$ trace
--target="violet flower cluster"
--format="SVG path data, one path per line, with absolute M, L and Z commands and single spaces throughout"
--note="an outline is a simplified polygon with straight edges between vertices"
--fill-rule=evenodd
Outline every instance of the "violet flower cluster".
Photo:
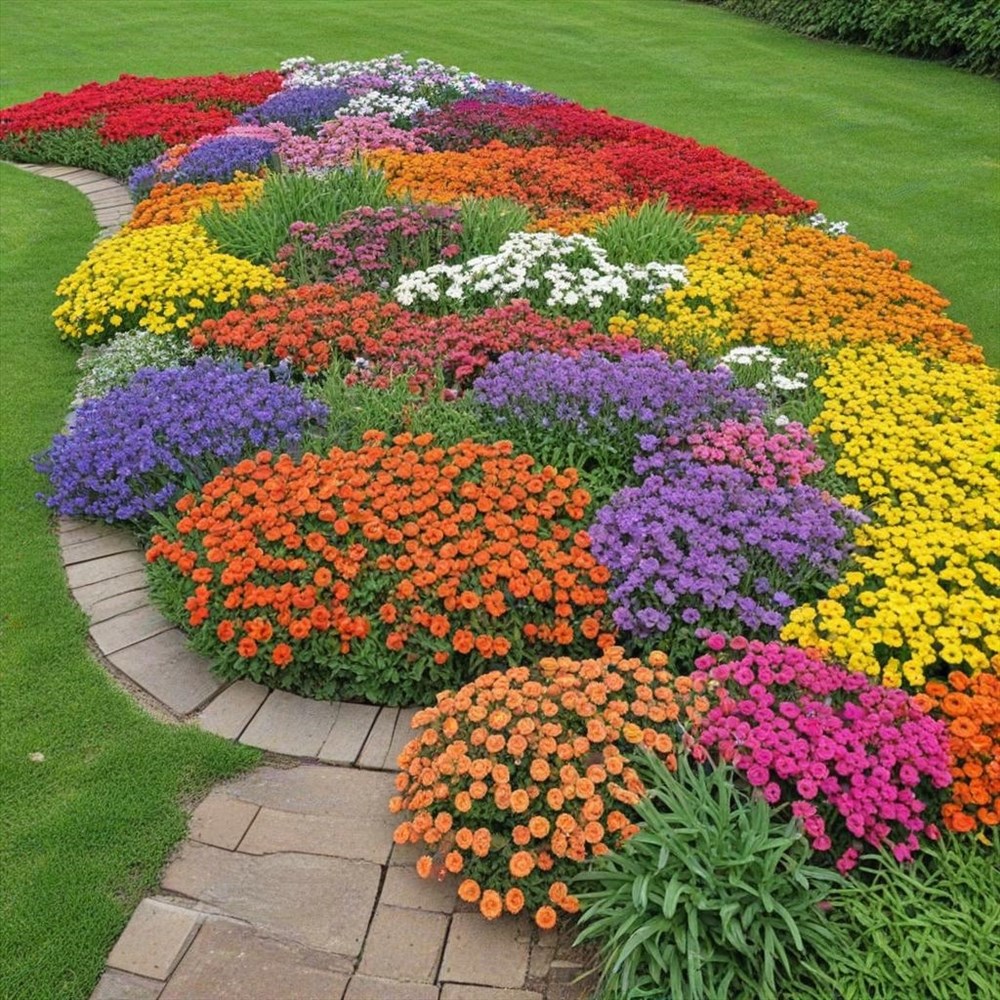
M 787 611 L 835 580 L 839 566 L 851 552 L 849 527 L 863 516 L 811 485 L 778 485 L 766 489 L 749 471 L 732 465 L 701 462 L 687 447 L 664 448 L 655 437 L 643 435 L 633 468 L 645 477 L 640 485 L 622 488 L 597 514 L 590 531 L 594 555 L 611 570 L 612 618 L 620 629 L 640 640 L 652 637 L 659 643 L 667 633 L 676 646 L 691 646 L 696 627 L 770 635 L 784 623 Z
M 461 251 L 457 241 L 461 232 L 458 212 L 450 207 L 401 205 L 375 209 L 365 206 L 346 212 L 338 221 L 322 228 L 313 223 L 298 221 L 289 226 L 290 241 L 279 249 L 276 260 L 285 265 L 284 275 L 298 285 L 327 281 L 367 290 L 385 290 L 405 273 L 457 255 Z
M 105 396 L 84 402 L 76 412 L 73 426 L 67 433 L 56 435 L 48 451 L 35 459 L 35 468 L 50 478 L 52 491 L 37 496 L 63 516 L 83 516 L 112 521 L 137 521 L 150 513 L 167 507 L 189 480 L 205 483 L 223 468 L 260 449 L 290 450 L 299 444 L 306 430 L 326 424 L 327 407 L 307 399 L 299 388 L 274 382 L 267 370 L 247 370 L 233 362 L 222 363 L 205 358 L 188 367 L 163 370 L 141 369 L 126 387 L 113 389 Z
M 826 663 L 798 647 L 713 634 L 706 636 L 710 652 L 698 658 L 694 677 L 708 680 L 715 688 L 716 704 L 704 715 L 697 737 L 699 746 L 733 764 L 770 804 L 790 803 L 815 851 L 840 850 L 835 866 L 844 874 L 856 865 L 861 844 L 889 847 L 898 861 L 909 861 L 918 849 L 920 834 L 936 840 L 938 828 L 926 818 L 925 791 L 946 788 L 951 782 L 946 724 L 925 714 L 905 691 L 878 686 L 864 674 Z
M 352 94 L 340 87 L 310 87 L 294 89 L 284 89 L 273 94 L 261 104 L 246 110 L 240 116 L 240 121 L 252 124 L 266 124 L 270 122 L 282 122 L 297 132 L 313 131 L 322 124 L 334 118 L 335 114 L 349 102 Z
M 326 171 L 351 163 L 360 153 L 391 147 L 410 152 L 427 152 L 431 147 L 414 133 L 392 126 L 388 112 L 367 116 L 342 117 L 326 123 L 320 127 L 315 138 L 303 135 L 296 135 L 281 143 L 277 151 L 284 169 L 312 172 Z
M 202 139 L 186 148 L 176 148 L 133 170 L 129 177 L 128 186 L 133 199 L 137 201 L 148 195 L 154 185 L 163 182 L 186 183 L 231 182 L 237 173 L 255 174 L 272 158 L 279 137 L 270 138 L 223 134 Z

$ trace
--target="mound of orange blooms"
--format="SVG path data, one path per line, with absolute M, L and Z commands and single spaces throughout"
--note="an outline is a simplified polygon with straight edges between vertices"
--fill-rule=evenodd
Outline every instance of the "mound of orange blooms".
M 613 645 L 598 659 L 541 658 L 537 667 L 517 667 L 485 674 L 458 690 L 439 693 L 435 706 L 417 713 L 412 724 L 423 731 L 402 751 L 391 811 L 411 813 L 394 831 L 396 844 L 425 844 L 431 852 L 420 857 L 416 869 L 423 878 L 461 876 L 456 892 L 463 901 L 477 904 L 486 919 L 527 909 L 542 930 L 554 927 L 558 912 L 575 913 L 580 905 L 565 883 L 579 864 L 618 845 L 638 830 L 632 808 L 645 788 L 622 752 L 628 744 L 646 747 L 676 767 L 674 736 L 678 726 L 696 721 L 710 708 L 701 682 L 669 674 L 665 654 L 653 651 L 645 661 L 625 658 L 622 648 Z
M 151 190 L 150 194 L 135 207 L 129 222 L 124 228 L 133 230 L 152 226 L 181 223 L 192 220 L 215 205 L 225 211 L 232 211 L 243 206 L 246 202 L 256 200 L 261 196 L 263 189 L 263 180 L 238 173 L 234 181 L 227 183 L 208 182 L 203 184 L 190 184 L 157 183 Z
M 154 535 L 148 553 L 155 591 L 185 610 L 196 648 L 209 653 L 227 676 L 248 677 L 315 697 L 358 698 L 384 704 L 413 704 L 512 657 L 560 652 L 590 656 L 613 641 L 603 624 L 608 570 L 591 555 L 589 535 L 580 528 L 591 497 L 578 486 L 576 469 L 538 468 L 530 455 L 513 455 L 510 442 L 483 445 L 467 440 L 447 449 L 435 446 L 431 434 L 397 436 L 389 444 L 381 432 L 369 430 L 359 451 L 332 449 L 326 457 L 307 452 L 300 460 L 263 452 L 219 474 L 197 495 L 189 494 L 176 503 L 180 515 L 170 530 Z
M 728 343 L 798 344 L 822 350 L 838 345 L 883 342 L 914 346 L 957 362 L 983 362 L 982 349 L 973 343 L 968 328 L 942 315 L 948 303 L 934 288 L 910 276 L 910 265 L 888 250 L 877 251 L 851 236 L 832 237 L 813 227 L 792 224 L 780 216 L 750 216 L 736 229 L 722 226 L 700 237 L 700 250 L 685 260 L 689 284 L 666 294 L 666 320 L 640 316 L 637 326 L 671 344 L 697 340 L 713 351 Z
M 952 671 L 945 681 L 931 681 L 926 684 L 924 693 L 914 697 L 927 710 L 944 718 L 948 725 L 952 777 L 951 800 L 942 807 L 943 823 L 950 830 L 963 833 L 1000 825 L 1000 673 L 983 672 L 971 678 L 960 671 Z

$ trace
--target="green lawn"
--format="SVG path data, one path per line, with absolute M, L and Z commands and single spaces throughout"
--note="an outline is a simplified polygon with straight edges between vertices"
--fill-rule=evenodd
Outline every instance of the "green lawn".
M 0 106 L 126 72 L 164 76 L 273 67 L 284 57 L 363 58 L 402 49 L 491 75 L 520 80 L 721 146 L 770 172 L 796 192 L 816 198 L 830 218 L 848 218 L 856 235 L 914 260 L 914 272 L 954 300 L 953 316 L 970 324 L 995 364 L 1000 364 L 1000 310 L 994 280 L 1000 256 L 1000 201 L 997 194 L 999 100 L 996 84 L 944 68 L 797 38 L 711 8 L 653 0 L 480 0 L 470 7 L 453 0 L 290 0 L 279 5 L 253 0 L 145 0 L 140 4 L 119 0 L 6 0 L 0 7 Z M 86 651 L 84 618 L 70 601 L 45 511 L 32 498 L 41 483 L 26 461 L 60 427 L 74 382 L 73 353 L 58 342 L 48 317 L 54 284 L 80 261 L 96 231 L 84 198 L 67 187 L 0 167 L 3 396 L 0 430 L 0 610 L 3 628 L 0 735 L 5 796 L 1 919 L 5 937 L 0 997 L 86 997 L 101 969 L 104 956 L 185 823 L 178 801 L 251 760 L 253 755 L 207 737 L 154 724 L 111 685 Z

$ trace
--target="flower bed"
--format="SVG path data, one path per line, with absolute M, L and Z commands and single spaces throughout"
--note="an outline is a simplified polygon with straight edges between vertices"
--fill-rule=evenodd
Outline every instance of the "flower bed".
M 781 816 L 768 876 L 788 880 L 804 858 L 848 873 L 864 850 L 885 849 L 885 866 L 910 862 L 940 831 L 996 839 L 1000 802 L 996 757 L 1000 666 L 1000 387 L 967 329 L 946 316 L 947 302 L 889 251 L 869 248 L 761 171 L 697 142 L 510 83 L 395 56 L 361 63 L 291 60 L 276 74 L 204 81 L 131 81 L 46 97 L 0 115 L 0 153 L 130 168 L 136 211 L 125 231 L 99 244 L 59 287 L 55 325 L 66 339 L 108 341 L 81 393 L 94 396 L 40 462 L 54 486 L 46 501 L 59 512 L 130 521 L 146 532 L 153 594 L 221 673 L 316 697 L 422 704 L 397 782 L 398 843 L 425 844 L 419 874 L 457 877 L 457 894 L 489 919 L 526 910 L 545 929 L 578 911 L 646 902 L 654 873 L 681 907 L 670 866 L 691 862 L 664 847 L 655 863 L 638 831 L 656 828 L 655 809 L 714 802 L 703 818 L 750 860 L 765 841 L 755 825 Z M 696 920 L 727 911 L 717 935 L 740 953 L 732 900 L 705 872 Z M 619 980 L 663 991 L 667 966 L 651 954 Z M 740 952 L 772 984 L 777 943 Z M 592 864 L 607 882 L 578 897 L 573 872 Z M 673 815 L 665 844 L 686 836 Z

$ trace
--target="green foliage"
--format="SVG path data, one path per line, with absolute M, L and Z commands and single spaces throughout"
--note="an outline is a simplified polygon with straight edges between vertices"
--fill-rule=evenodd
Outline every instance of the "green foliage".
M 618 214 L 596 228 L 592 236 L 605 249 L 611 262 L 619 266 L 626 263 L 645 264 L 651 262 L 679 263 L 697 250 L 697 234 L 711 227 L 715 221 L 710 217 L 696 217 L 690 213 L 670 211 L 667 206 L 668 199 L 663 197 L 655 201 L 645 203 L 633 212 Z
M 406 378 L 395 378 L 387 388 L 376 388 L 362 384 L 347 385 L 342 376 L 350 370 L 345 366 L 338 371 L 331 371 L 322 385 L 317 385 L 310 394 L 324 402 L 330 410 L 325 430 L 304 443 L 304 449 L 325 454 L 333 445 L 348 450 L 360 449 L 364 432 L 370 429 L 381 430 L 391 437 L 404 433 L 420 434 L 433 433 L 438 444 L 445 449 L 467 438 L 484 443 L 497 439 L 477 407 L 465 396 L 455 400 L 447 400 L 443 379 L 420 395 L 413 394 Z
M 820 905 L 840 876 L 808 863 L 810 848 L 796 820 L 778 824 L 768 803 L 739 786 L 730 766 L 698 766 L 682 753 L 675 773 L 649 754 L 640 768 L 648 792 L 635 807 L 641 818 L 641 829 L 620 850 L 604 856 L 574 881 L 585 888 L 580 893 L 582 931 L 576 942 L 599 941 L 602 961 L 601 997 L 605 1000 L 627 1000 L 671 996 L 696 1000 L 733 997 L 777 998 L 779 977 L 789 976 L 793 965 L 831 939 Z
M 262 196 L 234 211 L 224 211 L 215 205 L 196 220 L 224 252 L 265 266 L 276 260 L 278 249 L 287 242 L 289 225 L 297 221 L 310 222 L 322 226 L 335 221 L 346 211 L 366 205 L 378 209 L 389 203 L 383 174 L 359 163 L 351 167 L 332 170 L 318 177 L 298 172 L 267 174 Z
M 460 203 L 461 238 L 462 254 L 457 260 L 467 260 L 477 256 L 495 254 L 501 245 L 512 233 L 525 230 L 531 219 L 531 214 L 525 206 L 506 198 L 467 198 Z
M 1000 72 L 1000 10 L 994 0 L 701 0 L 734 12 L 762 20 L 801 34 L 868 46 L 896 54 L 943 61 L 982 75 L 995 76 Z
M 77 366 L 83 374 L 77 389 L 77 399 L 102 397 L 112 389 L 125 386 L 140 369 L 150 367 L 161 369 L 176 367 L 194 360 L 195 355 L 186 338 L 175 333 L 155 334 L 142 329 L 120 332 L 108 343 L 95 348 L 85 347 Z
M 167 147 L 163 141 L 155 137 L 136 137 L 123 142 L 109 143 L 102 142 L 95 128 L 82 127 L 39 133 L 32 133 L 0 139 L 0 158 L 17 162 L 68 165 L 94 170 L 122 180 L 126 179 L 134 168 L 161 154 Z
M 816 955 L 805 959 L 795 980 L 788 984 L 788 995 L 799 1000 L 898 1000 L 902 997 L 919 997 L 925 1000 L 983 1000 L 994 995 L 1000 973 L 1000 838 L 994 837 L 992 846 L 984 847 L 970 838 L 945 834 L 940 842 L 924 848 L 912 865 L 900 866 L 888 852 L 866 858 L 855 877 L 830 893 L 830 928 L 833 938 Z

